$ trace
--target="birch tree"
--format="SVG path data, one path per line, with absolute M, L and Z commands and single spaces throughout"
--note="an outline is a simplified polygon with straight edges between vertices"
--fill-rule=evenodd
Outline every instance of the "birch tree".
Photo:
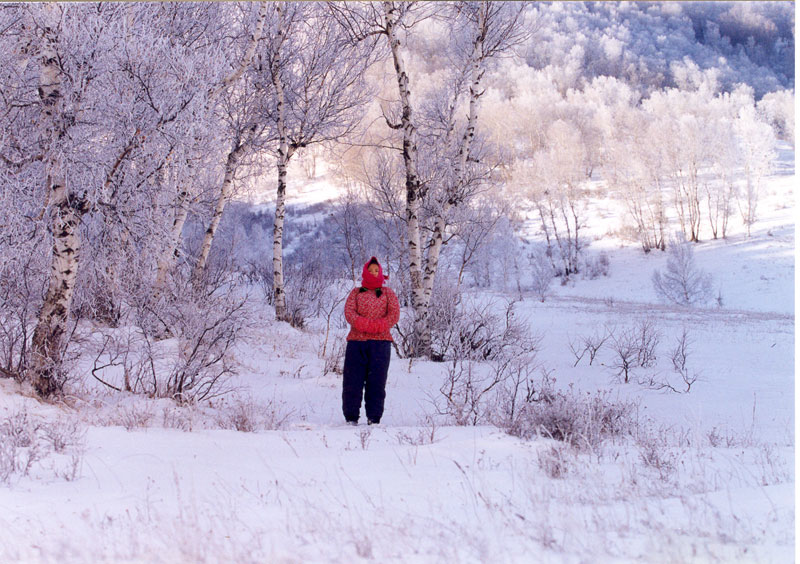
M 24 22 L 22 31 L 38 65 L 38 124 L 42 154 L 44 193 L 43 214 L 48 215 L 52 234 L 52 256 L 48 288 L 32 338 L 28 378 L 38 393 L 46 397 L 56 391 L 61 377 L 60 370 L 75 283 L 77 277 L 81 243 L 79 232 L 81 217 L 91 209 L 90 186 L 67 183 L 67 170 L 75 163 L 70 152 L 76 139 L 83 136 L 79 130 L 86 117 L 84 105 L 96 80 L 108 71 L 106 57 L 119 21 L 120 10 L 114 6 L 99 10 L 88 20 L 79 21 L 79 9 L 53 4 L 46 4 L 41 7 L 26 8 L 21 15 Z M 135 142 L 133 137 L 120 152 L 116 162 L 123 160 Z M 113 164 L 108 176 L 117 173 Z M 75 44 L 86 41 L 83 49 Z
M 383 111 L 387 127 L 403 136 L 399 142 L 403 166 L 407 255 L 412 307 L 414 311 L 413 346 L 415 356 L 431 356 L 431 341 L 428 314 L 442 247 L 447 239 L 448 214 L 452 208 L 465 204 L 478 192 L 487 176 L 485 164 L 480 162 L 475 144 L 478 120 L 479 101 L 484 92 L 483 79 L 489 62 L 523 40 L 525 36 L 519 25 L 523 6 L 499 2 L 457 2 L 435 7 L 423 3 L 387 2 L 367 7 L 331 4 L 331 8 L 354 39 L 364 41 L 377 37 L 385 39 L 397 84 L 398 102 L 396 111 Z M 436 94 L 432 117 L 421 115 L 420 104 L 413 100 L 404 44 L 410 40 L 410 29 L 433 15 L 441 16 L 451 24 L 446 33 L 453 40 L 447 47 L 451 62 L 449 87 Z M 432 127 L 424 131 L 425 164 L 420 157 L 420 118 Z M 466 120 L 459 119 L 457 112 L 466 109 Z
M 705 187 L 709 224 L 714 240 L 719 237 L 726 238 L 736 190 L 735 176 L 738 165 L 738 151 L 736 134 L 733 125 L 733 121 L 727 116 L 721 116 L 713 125 L 712 168 L 715 177 L 705 183 Z
M 227 36 L 231 10 L 222 5 L 202 4 L 133 5 L 124 18 L 127 32 L 114 52 L 116 69 L 113 81 L 105 86 L 106 111 L 112 130 L 131 120 L 137 121 L 144 136 L 130 157 L 123 162 L 102 203 L 99 233 L 87 240 L 93 248 L 90 257 L 94 272 L 89 283 L 99 295 L 90 297 L 101 314 L 107 311 L 118 314 L 122 297 L 146 288 L 159 293 L 176 252 L 191 200 L 207 183 L 208 171 L 215 171 L 210 157 L 215 154 L 216 126 L 208 107 L 212 98 L 210 91 L 231 73 L 226 68 L 231 50 Z M 149 277 L 154 259 L 157 272 L 155 283 Z
M 12 61 L 18 64 L 28 93 L 28 104 L 35 110 L 34 129 L 29 137 L 35 141 L 41 167 L 30 169 L 32 183 L 38 177 L 43 190 L 39 216 L 48 219 L 52 242 L 48 289 L 41 307 L 31 343 L 30 360 L 25 374 L 43 397 L 57 390 L 64 375 L 61 364 L 71 317 L 76 283 L 88 257 L 82 257 L 84 219 L 90 214 L 100 217 L 118 212 L 122 202 L 130 201 L 141 179 L 131 182 L 138 175 L 128 175 L 131 160 L 140 154 L 152 157 L 169 129 L 194 110 L 198 91 L 195 80 L 207 78 L 195 69 L 206 70 L 214 65 L 200 65 L 192 70 L 175 57 L 181 47 L 153 33 L 151 28 L 139 26 L 138 16 L 158 8 L 116 4 L 86 5 L 47 4 L 16 7 L 15 34 L 20 44 Z M 141 84 L 127 80 L 124 65 L 134 60 L 120 53 L 121 38 L 131 44 L 147 44 L 153 58 L 161 57 L 159 91 L 170 93 L 165 100 Z M 158 157 L 137 170 L 150 169 L 159 161 Z M 174 95 L 175 90 L 189 94 L 183 97 Z
M 254 9 L 240 8 L 235 15 L 229 15 L 223 20 L 234 31 L 232 44 L 227 46 L 227 53 L 233 54 L 232 64 L 218 80 L 206 85 L 206 111 L 217 109 L 221 116 L 229 147 L 224 158 L 223 178 L 218 190 L 210 222 L 200 249 L 193 276 L 196 282 L 200 280 L 205 269 L 213 240 L 226 205 L 230 198 L 237 169 L 241 161 L 264 132 L 264 125 L 254 118 L 254 107 L 259 105 L 253 99 L 266 94 L 262 88 L 255 88 L 252 82 L 245 86 L 240 85 L 250 67 L 259 42 L 262 38 L 268 15 L 266 2 L 254 5 Z M 175 214 L 168 242 L 159 258 L 158 273 L 155 285 L 157 295 L 176 256 L 184 224 L 188 216 L 191 191 L 186 185 L 197 179 L 198 157 L 184 160 L 189 167 L 188 178 L 184 177 L 179 184 L 175 200 Z M 208 137 L 196 131 L 192 144 L 196 153 L 209 152 Z
M 660 158 L 658 149 L 649 142 L 652 124 L 645 113 L 638 110 L 633 109 L 620 115 L 606 142 L 604 171 L 608 178 L 609 185 L 620 200 L 624 202 L 626 209 L 633 220 L 638 238 L 644 252 L 648 253 L 654 249 L 666 250 L 667 222 L 663 191 L 664 166 Z
M 445 96 L 446 104 L 437 111 L 439 135 L 433 137 L 436 146 L 427 149 L 441 159 L 433 165 L 439 170 L 438 189 L 427 192 L 433 202 L 433 223 L 430 235 L 424 243 L 424 250 L 421 287 L 413 288 L 415 299 L 415 348 L 424 356 L 430 355 L 431 332 L 428 322 L 428 315 L 442 248 L 448 236 L 447 229 L 448 215 L 453 208 L 470 204 L 476 195 L 488 187 L 492 166 L 478 143 L 477 134 L 479 102 L 485 91 L 483 80 L 489 62 L 522 42 L 526 36 L 520 27 L 521 7 L 489 2 L 464 2 L 453 5 L 455 24 L 452 34 L 454 38 L 463 38 L 464 42 L 453 45 L 454 59 L 462 61 L 460 68 L 456 66 L 450 92 Z M 455 117 L 462 100 L 467 106 L 466 120 L 462 123 Z
M 764 177 L 769 173 L 775 154 L 774 150 L 775 138 L 774 131 L 770 126 L 759 119 L 753 106 L 745 106 L 740 111 L 735 123 L 739 149 L 740 161 L 743 168 L 745 184 L 743 190 L 738 199 L 738 206 L 749 238 L 751 229 L 757 218 L 757 206 Z
M 269 38 L 258 53 L 257 72 L 272 84 L 274 93 L 265 110 L 265 119 L 274 126 L 277 138 L 269 149 L 274 156 L 277 168 L 276 206 L 273 233 L 273 296 L 277 319 L 289 321 L 286 305 L 283 252 L 283 236 L 289 162 L 298 150 L 344 138 L 353 131 L 363 113 L 362 107 L 369 99 L 370 92 L 364 80 L 364 72 L 375 57 L 368 44 L 350 42 L 345 31 L 324 7 L 309 3 L 279 2 L 271 5 L 273 16 L 270 20 Z
M 715 119 L 713 106 L 714 98 L 713 93 L 705 89 L 687 93 L 673 88 L 662 92 L 653 93 L 650 98 L 644 101 L 643 106 L 657 125 L 651 129 L 655 136 L 652 141 L 659 148 L 661 161 L 666 165 L 666 179 L 672 190 L 672 203 L 683 233 L 690 242 L 699 241 L 703 215 L 703 196 L 701 170 L 710 163 L 710 148 L 713 144 L 712 125 Z
M 418 133 L 404 52 L 402 44 L 411 28 L 431 15 L 427 5 L 411 2 L 399 2 L 383 1 L 380 6 L 376 3 L 364 4 L 348 2 L 328 2 L 329 8 L 340 23 L 348 32 L 352 40 L 359 43 L 385 39 L 397 83 L 400 111 L 398 120 L 393 120 L 384 114 L 387 124 L 392 130 L 402 132 L 402 143 L 400 151 L 402 155 L 404 173 L 405 217 L 409 276 L 412 294 L 412 304 L 416 314 L 415 335 L 419 335 L 426 322 L 427 314 L 422 315 L 422 304 L 424 298 L 420 224 L 421 202 L 423 195 L 423 185 L 418 169 Z M 417 348 L 418 354 L 425 355 L 425 351 Z
M 584 148 L 580 131 L 572 124 L 563 120 L 557 120 L 548 127 L 545 135 L 547 148 L 534 154 L 534 186 L 531 195 L 536 205 L 545 231 L 549 233 L 550 240 L 555 241 L 555 248 L 550 247 L 549 251 L 554 260 L 558 260 L 557 271 L 566 278 L 579 271 L 579 257 L 584 245 L 580 230 L 585 227 L 586 215 L 586 201 Z

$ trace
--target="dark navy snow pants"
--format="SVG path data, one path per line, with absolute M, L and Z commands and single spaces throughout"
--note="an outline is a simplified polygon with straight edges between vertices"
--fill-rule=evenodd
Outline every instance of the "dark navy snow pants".
M 342 408 L 346 421 L 355 421 L 359 419 L 362 397 L 365 403 L 365 409 L 368 421 L 379 423 L 384 411 L 385 389 L 390 359 L 391 341 L 375 340 L 365 341 L 347 341 L 343 373 Z

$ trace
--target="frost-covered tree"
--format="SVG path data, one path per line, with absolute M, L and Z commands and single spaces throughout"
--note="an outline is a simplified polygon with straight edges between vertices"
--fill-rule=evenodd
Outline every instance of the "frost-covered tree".
M 540 247 L 535 247 L 528 255 L 528 263 L 531 281 L 531 289 L 540 301 L 544 302 L 547 296 L 554 277 L 553 269 L 544 249 Z
M 195 283 L 199 282 L 205 270 L 212 244 L 226 206 L 232 196 L 236 175 L 244 159 L 271 133 L 260 111 L 262 99 L 272 95 L 264 83 L 254 79 L 250 71 L 254 56 L 262 39 L 267 22 L 267 2 L 258 4 L 254 16 L 245 12 L 243 18 L 234 18 L 230 23 L 240 41 L 242 54 L 236 58 L 229 74 L 222 82 L 211 89 L 209 104 L 215 103 L 228 146 L 225 150 L 222 181 L 217 191 L 211 219 L 203 240 L 194 270 Z
M 661 158 L 665 165 L 666 179 L 671 187 L 673 208 L 678 218 L 680 226 L 687 239 L 694 242 L 699 240 L 703 215 L 701 171 L 710 159 L 710 148 L 713 140 L 711 136 L 713 116 L 708 109 L 713 99 L 713 93 L 705 86 L 696 91 L 690 92 L 674 89 L 653 93 L 643 104 L 654 120 L 654 126 L 651 130 L 656 137 L 651 141 L 658 147 Z
M 663 183 L 664 169 L 657 148 L 650 142 L 651 124 L 645 113 L 635 109 L 631 109 L 623 115 L 619 115 L 614 130 L 607 139 L 606 146 L 604 171 L 607 176 L 608 184 L 615 195 L 624 202 L 627 211 L 634 223 L 637 236 L 644 252 L 648 253 L 653 249 L 665 250 L 667 222 Z
M 753 106 L 743 106 L 735 123 L 739 145 L 739 152 L 744 175 L 745 185 L 738 200 L 738 204 L 743 222 L 746 226 L 748 238 L 752 227 L 757 218 L 757 207 L 763 180 L 770 170 L 775 156 L 774 151 L 775 138 L 773 129 L 767 124 L 760 120 Z
M 105 285 L 114 287 L 120 278 L 122 256 L 150 257 L 161 232 L 163 203 L 157 180 L 166 170 L 171 150 L 185 139 L 186 123 L 201 117 L 206 85 L 215 81 L 222 56 L 212 41 L 187 56 L 187 43 L 195 43 L 204 22 L 213 21 L 214 6 L 46 4 L 4 7 L 4 76 L 9 76 L 12 88 L 2 102 L 6 119 L 22 118 L 6 146 L 4 164 L 14 169 L 15 180 L 9 189 L 31 195 L 38 203 L 32 217 L 50 224 L 44 244 L 51 248 L 48 286 L 33 334 L 25 373 L 39 393 L 46 396 L 56 390 L 64 374 L 61 364 L 73 320 L 76 290 L 81 289 L 83 305 L 92 302 L 83 298 Z M 113 318 L 115 294 L 102 298 L 93 313 L 108 311 Z M 149 269 L 132 269 L 143 277 Z M 170 9 L 174 18 L 160 18 Z
M 547 240 L 550 254 L 557 263 L 557 271 L 566 278 L 579 271 L 579 256 L 585 243 L 581 235 L 581 229 L 585 227 L 587 190 L 585 186 L 586 176 L 583 138 L 577 127 L 567 121 L 559 120 L 549 126 L 545 135 L 547 148 L 536 153 L 533 159 L 535 174 L 531 195 L 537 208 Z
M 296 152 L 315 145 L 342 139 L 352 132 L 363 112 L 362 106 L 368 101 L 370 92 L 364 80 L 364 72 L 373 60 L 374 53 L 366 43 L 352 42 L 348 33 L 323 5 L 294 2 L 279 2 L 272 5 L 268 39 L 259 50 L 257 57 L 258 74 L 274 88 L 274 95 L 265 108 L 265 118 L 276 128 L 275 142 L 267 149 L 274 155 L 277 167 L 276 205 L 273 236 L 273 293 L 277 319 L 288 320 L 284 283 L 283 238 L 288 165 Z
M 777 137 L 786 141 L 794 146 L 795 140 L 795 96 L 793 90 L 781 90 L 768 93 L 757 103 L 758 112 L 762 115 L 766 122 L 772 125 Z
M 107 211 L 106 204 L 117 204 L 123 176 L 132 157 L 147 144 L 149 136 L 156 135 L 175 120 L 188 104 L 166 107 L 159 116 L 136 107 L 135 97 L 118 89 L 116 81 L 124 71 L 115 44 L 133 10 L 131 6 L 105 5 L 95 7 L 48 4 L 17 7 L 16 36 L 19 42 L 19 57 L 10 60 L 25 69 L 30 103 L 36 114 L 34 131 L 27 132 L 28 138 L 38 143 L 41 154 L 42 216 L 48 218 L 52 235 L 52 255 L 49 285 L 32 339 L 28 377 L 39 393 L 49 395 L 56 390 L 62 377 L 61 366 L 76 283 L 82 264 L 82 221 L 87 214 Z M 118 121 L 118 107 L 127 105 L 126 121 Z M 132 188 L 126 183 L 124 192 Z
M 666 267 L 663 272 L 656 270 L 652 276 L 652 282 L 655 290 L 659 297 L 678 305 L 688 306 L 701 305 L 708 302 L 713 296 L 713 284 L 711 275 L 698 267 L 695 262 L 692 243 L 686 240 L 682 233 L 678 232 L 670 241 Z
M 492 276 L 492 265 L 495 251 L 494 244 L 499 224 L 512 215 L 513 211 L 509 203 L 498 199 L 481 198 L 470 206 L 460 208 L 454 218 L 453 240 L 452 244 L 456 247 L 458 255 L 454 262 L 458 272 L 457 285 L 460 287 L 464 281 L 464 275 L 469 271 L 473 272 L 474 281 L 478 282 L 477 272 L 484 272 L 484 285 L 488 285 Z M 476 263 L 485 265 L 479 268 Z
M 428 315 L 442 248 L 448 237 L 449 214 L 455 208 L 465 204 L 481 190 L 489 173 L 477 132 L 479 101 L 484 92 L 483 79 L 489 64 L 523 39 L 525 35 L 520 25 L 521 6 L 500 2 L 455 2 L 438 6 L 399 2 L 383 2 L 380 8 L 376 5 L 331 4 L 331 8 L 356 40 L 365 41 L 376 36 L 386 40 L 397 84 L 398 101 L 394 107 L 384 110 L 384 119 L 390 130 L 402 133 L 396 141 L 402 160 L 407 253 L 411 300 L 414 312 L 413 347 L 415 355 L 429 356 L 432 351 Z M 434 10 L 444 23 L 443 62 L 448 79 L 442 88 L 434 89 L 429 100 L 423 103 L 412 97 L 407 61 L 410 30 L 430 15 Z M 384 184 L 378 186 L 388 194 L 398 189 Z M 463 120 L 457 111 L 467 114 Z

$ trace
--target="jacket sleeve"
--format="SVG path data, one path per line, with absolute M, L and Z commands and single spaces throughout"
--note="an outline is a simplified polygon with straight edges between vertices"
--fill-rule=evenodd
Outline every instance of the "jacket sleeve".
M 356 288 L 351 291 L 346 300 L 344 310 L 345 318 L 347 322 L 357 330 L 361 330 L 357 326 L 358 318 L 363 318 L 357 314 L 356 305 L 356 298 L 359 290 Z
M 359 292 L 358 288 L 351 291 L 345 303 L 344 311 L 346 321 L 358 332 L 366 333 L 377 332 L 375 330 L 374 323 L 371 323 L 372 320 L 358 314 L 356 300 Z
M 398 299 L 395 293 L 391 289 L 387 289 L 388 310 L 387 315 L 384 319 L 385 319 L 387 326 L 386 330 L 388 330 L 398 323 L 400 315 L 400 311 Z

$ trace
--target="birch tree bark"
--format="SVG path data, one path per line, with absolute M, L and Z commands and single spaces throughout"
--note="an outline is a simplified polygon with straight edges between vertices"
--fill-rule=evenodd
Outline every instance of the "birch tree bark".
M 200 282 L 205 271 L 212 243 L 220 223 L 226 205 L 231 197 L 236 170 L 241 159 L 249 145 L 250 141 L 249 137 L 242 140 L 237 139 L 232 150 L 228 154 L 226 159 L 224 177 L 209 226 L 206 230 L 204 238 L 194 271 L 193 278 L 196 285 Z
M 51 266 L 47 293 L 39 314 L 31 345 L 31 358 L 28 377 L 35 390 L 42 396 L 49 396 L 57 390 L 59 383 L 59 370 L 64 341 L 77 274 L 80 248 L 79 227 L 81 215 L 86 211 L 84 203 L 71 197 L 66 184 L 62 156 L 58 148 L 58 143 L 66 133 L 63 112 L 62 80 L 56 47 L 56 30 L 48 26 L 44 31 L 40 52 L 39 93 L 41 106 L 40 123 L 41 129 L 51 146 L 44 163 L 46 172 L 46 196 L 50 214 L 50 226 L 53 238 Z M 59 17 L 59 7 L 49 3 L 45 8 L 45 15 L 53 26 Z
M 63 382 L 63 350 L 80 267 L 82 217 L 89 212 L 102 216 L 134 201 L 138 190 L 121 172 L 128 169 L 126 163 L 137 157 L 144 141 L 158 146 L 157 138 L 168 127 L 173 127 L 188 108 L 196 115 L 197 107 L 191 105 L 197 91 L 194 81 L 197 77 L 175 76 L 176 61 L 168 58 L 186 54 L 171 42 L 158 42 L 164 30 L 155 30 L 144 38 L 135 34 L 126 37 L 132 58 L 127 59 L 114 51 L 128 24 L 140 25 L 157 17 L 160 9 L 105 5 L 67 7 L 53 3 L 23 8 L 23 15 L 31 20 L 21 29 L 32 35 L 39 63 L 38 94 L 40 108 L 37 127 L 41 137 L 45 200 L 43 208 L 48 215 L 53 242 L 48 290 L 41 308 L 31 344 L 31 354 L 26 376 L 41 396 L 51 395 Z M 177 90 L 186 96 L 176 97 L 172 88 L 156 89 L 172 78 L 179 78 Z M 110 85 L 127 84 L 116 93 Z M 98 168 L 107 170 L 102 178 L 97 177 Z M 161 81 L 154 85 L 155 76 Z
M 289 163 L 298 150 L 310 150 L 313 145 L 338 140 L 350 134 L 363 115 L 360 109 L 371 99 L 370 90 L 363 80 L 365 71 L 376 55 L 369 45 L 351 41 L 349 36 L 323 4 L 281 2 L 274 4 L 276 25 L 267 47 L 261 55 L 269 62 L 268 69 L 274 92 L 274 105 L 269 111 L 276 133 L 275 145 L 271 152 L 275 155 L 278 175 L 273 236 L 273 302 L 278 320 L 291 321 L 292 316 L 288 306 L 286 267 L 283 254 L 283 239 L 288 182 L 287 177 Z
M 418 325 L 420 349 L 429 355 L 431 350 L 431 332 L 427 319 L 436 275 L 439 265 L 439 259 L 445 236 L 446 220 L 449 211 L 453 206 L 458 205 L 465 196 L 464 192 L 468 181 L 466 171 L 471 152 L 478 116 L 478 101 L 483 92 L 481 88 L 481 81 L 485 72 L 483 65 L 484 57 L 483 43 L 487 32 L 486 5 L 477 10 L 476 31 L 473 47 L 468 63 L 472 79 L 469 89 L 469 111 L 465 130 L 461 140 L 453 167 L 453 182 L 444 193 L 431 238 L 427 245 L 427 253 L 422 284 L 423 297 L 421 305 L 421 316 L 425 319 Z M 453 100 L 450 105 L 448 132 L 445 142 L 447 147 L 450 143 L 450 138 L 455 128 L 454 110 L 460 93 L 456 92 Z
M 189 191 L 185 188 L 181 188 L 178 192 L 174 205 L 175 213 L 166 246 L 163 249 L 157 261 L 157 272 L 154 284 L 153 296 L 154 300 L 158 299 L 165 285 L 167 276 L 178 257 L 183 228 L 187 219 L 189 210 Z
M 464 63 L 463 76 L 469 77 L 469 107 L 466 125 L 455 155 L 452 154 L 452 137 L 456 127 L 454 112 L 461 94 L 461 80 L 457 85 L 449 106 L 449 122 L 445 124 L 445 136 L 434 136 L 444 147 L 429 147 L 430 152 L 442 155 L 442 161 L 435 165 L 446 180 L 433 197 L 438 199 L 431 228 L 432 236 L 422 245 L 421 201 L 429 190 L 420 179 L 417 140 L 418 133 L 413 118 L 408 76 L 400 48 L 401 42 L 398 33 L 398 9 L 396 3 L 384 1 L 384 31 L 389 43 L 397 79 L 402 113 L 400 123 L 389 126 L 403 131 L 402 155 L 406 173 L 406 218 L 410 276 L 414 314 L 414 329 L 413 344 L 415 356 L 431 356 L 431 331 L 429 317 L 429 309 L 442 248 L 445 242 L 448 213 L 452 207 L 464 204 L 474 195 L 477 178 L 471 178 L 469 163 L 473 158 L 472 149 L 478 118 L 478 101 L 482 94 L 481 83 L 488 60 L 523 40 L 525 34 L 520 32 L 519 25 L 521 10 L 504 5 L 504 3 L 480 2 L 460 2 L 453 5 L 456 19 L 460 19 L 472 35 L 472 45 L 466 56 L 460 55 Z M 454 27 L 453 34 L 458 35 L 458 31 Z M 427 251 L 423 258 L 423 246 Z
M 406 176 L 405 184 L 407 237 L 410 277 L 412 293 L 412 306 L 415 312 L 414 329 L 415 336 L 429 335 L 428 312 L 425 302 L 425 294 L 423 283 L 420 224 L 421 185 L 418 168 L 417 130 L 413 121 L 411 97 L 409 86 L 409 80 L 401 50 L 401 42 L 397 32 L 398 18 L 397 9 L 392 1 L 383 2 L 385 31 L 389 45 L 395 70 L 402 110 L 400 127 L 403 133 L 402 153 Z M 430 356 L 430 339 L 426 343 L 420 338 L 415 345 L 415 354 L 422 356 Z
M 223 180 L 209 226 L 206 231 L 200 253 L 192 275 L 195 284 L 199 283 L 205 271 L 212 244 L 226 205 L 231 197 L 236 170 L 240 161 L 249 148 L 249 143 L 254 139 L 255 129 L 250 129 L 236 140 L 226 158 Z M 157 299 L 161 292 L 167 276 L 179 254 L 182 231 L 188 215 L 189 188 L 181 187 L 175 200 L 176 213 L 168 243 L 158 260 L 158 267 L 153 296 Z M 250 34 L 247 46 L 239 63 L 221 82 L 208 91 L 206 104 L 209 109 L 221 95 L 239 81 L 253 61 L 259 42 L 263 38 L 268 12 L 268 2 L 261 2 L 252 34 Z
M 278 179 L 275 213 L 273 231 L 273 302 L 275 306 L 276 319 L 280 321 L 288 321 L 285 291 L 282 244 L 285 214 L 285 202 L 288 164 L 295 150 L 290 146 L 288 136 L 286 119 L 286 98 L 281 70 L 283 50 L 286 38 L 286 14 L 283 6 L 279 3 L 276 8 L 278 16 L 278 22 L 274 52 L 272 59 L 271 70 L 272 81 L 275 89 L 277 107 L 276 120 L 278 139 L 277 163 Z

